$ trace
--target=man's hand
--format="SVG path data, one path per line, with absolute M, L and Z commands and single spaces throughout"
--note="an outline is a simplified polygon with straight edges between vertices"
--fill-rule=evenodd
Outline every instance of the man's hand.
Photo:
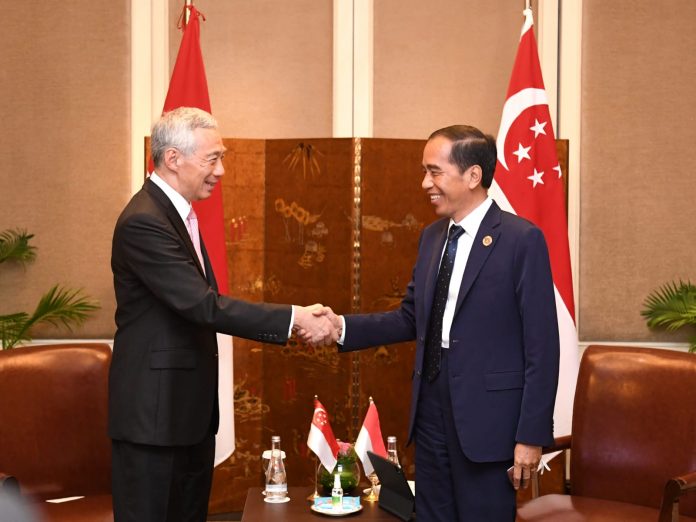
M 520 443 L 517 443 L 514 451 L 514 464 L 512 476 L 512 483 L 515 490 L 528 488 L 532 475 L 536 472 L 541 458 L 542 450 L 541 446 L 532 446 Z
M 329 307 L 323 307 L 320 303 L 306 307 L 295 306 L 294 322 L 293 329 L 302 340 L 314 346 L 330 346 L 338 340 L 339 336 L 337 329 L 330 319 L 329 314 L 334 314 Z
M 343 322 L 340 316 L 336 315 L 331 308 L 327 306 L 322 306 L 324 307 L 314 309 L 313 314 L 316 316 L 320 316 L 324 315 L 329 319 L 337 333 L 337 339 L 341 339 L 340 338 L 342 334 Z

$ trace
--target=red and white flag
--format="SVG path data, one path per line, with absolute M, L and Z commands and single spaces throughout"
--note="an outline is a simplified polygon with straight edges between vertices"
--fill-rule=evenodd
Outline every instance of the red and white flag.
M 192 5 L 188 5 L 183 8 L 189 11 L 189 20 L 186 24 L 184 13 L 180 19 L 183 30 L 183 35 L 163 109 L 163 113 L 179 107 L 196 107 L 211 113 L 210 102 L 205 71 L 200 44 L 200 28 L 199 17 L 206 18 Z M 219 293 L 226 294 L 228 290 L 228 277 L 224 227 L 224 219 L 221 184 L 218 183 L 209 199 L 192 203 L 198 218 L 200 232 L 213 268 Z M 220 414 L 220 422 L 216 439 L 215 465 L 220 464 L 232 454 L 235 449 L 233 364 L 232 337 L 218 333 L 219 363 L 219 380 L 218 387 Z
M 525 19 L 503 111 L 497 141 L 498 160 L 491 194 L 501 207 L 531 221 L 542 230 L 548 245 L 555 291 L 561 350 L 559 383 L 554 414 L 554 434 L 558 436 L 570 433 L 573 401 L 578 369 L 578 341 L 574 315 L 574 301 L 570 260 L 564 186 L 555 146 L 555 138 L 533 30 L 532 9 L 524 9 Z
M 387 452 L 383 441 L 377 408 L 371 398 L 370 403 L 361 429 L 354 446 L 356 452 L 363 464 L 363 467 L 367 476 L 373 473 L 373 467 L 367 454 L 368 450 L 387 459 Z
M 324 468 L 331 472 L 336 465 L 339 446 L 331 428 L 326 410 L 315 396 L 314 403 L 314 411 L 307 442 L 307 446 L 316 454 Z

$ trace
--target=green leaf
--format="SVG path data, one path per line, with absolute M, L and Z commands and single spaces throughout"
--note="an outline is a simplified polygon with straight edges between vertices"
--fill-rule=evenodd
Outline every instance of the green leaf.
M 30 245 L 29 242 L 35 235 L 29 234 L 24 230 L 16 229 L 14 230 L 6 230 L 0 233 L 0 263 L 11 260 L 17 261 L 23 264 L 33 261 L 36 256 L 36 248 Z
M 0 316 L 0 348 L 4 350 L 12 348 L 22 339 L 18 339 L 19 332 L 20 332 L 29 317 L 27 313 L 21 312 L 12 314 Z
M 678 284 L 674 282 L 668 283 L 648 295 L 644 303 L 644 308 L 641 313 L 647 320 L 647 325 L 652 328 L 663 327 L 671 331 L 675 330 L 687 325 L 696 325 L 696 286 L 688 282 L 684 282 L 680 280 Z
M 56 284 L 42 297 L 32 315 L 21 313 L 2 317 L 7 318 L 5 330 L 0 326 L 0 332 L 3 349 L 10 348 L 18 343 L 31 340 L 30 331 L 36 325 L 42 323 L 49 323 L 55 326 L 63 326 L 71 330 L 73 326 L 82 324 L 90 314 L 100 308 L 98 303 L 90 300 L 82 294 L 82 290 L 71 290 L 62 288 Z

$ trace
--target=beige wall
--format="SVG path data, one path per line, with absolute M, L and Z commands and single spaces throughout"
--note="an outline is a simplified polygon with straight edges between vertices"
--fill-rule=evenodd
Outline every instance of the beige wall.
M 658 285 L 679 278 L 696 280 L 696 178 L 692 172 L 696 159 L 696 35 L 692 27 L 696 19 L 696 3 L 691 0 L 670 0 L 657 4 L 653 2 L 584 0 L 583 29 L 582 159 L 580 245 L 580 339 L 625 340 L 648 340 L 656 337 L 646 327 L 639 313 L 645 296 Z M 677 335 L 657 335 L 664 340 L 686 340 L 685 332 Z
M 212 110 L 220 122 L 222 132 L 225 137 L 265 138 L 330 137 L 332 128 L 332 41 L 333 0 L 243 0 L 225 1 L 199 0 L 194 3 L 208 20 L 201 23 L 201 45 L 206 67 Z M 171 26 L 170 37 L 170 60 L 173 67 L 181 36 L 175 25 L 183 4 L 183 0 L 169 0 Z
M 521 14 L 522 2 L 515 0 L 492 0 L 484 2 L 466 2 L 447 0 L 376 0 L 374 19 L 374 137 L 424 139 L 434 130 L 451 124 L 462 123 L 474 125 L 491 134 L 496 135 L 523 20 Z
M 26 268 L 9 265 L 0 266 L 0 314 L 33 310 L 40 296 L 55 283 L 84 288 L 85 292 L 101 302 L 103 310 L 76 333 L 76 337 L 111 337 L 114 331 L 113 320 L 114 305 L 109 262 L 111 236 L 115 219 L 128 197 L 129 179 L 129 1 L 74 0 L 68 3 L 28 0 L 3 6 L 3 29 L 0 33 L 0 85 L 2 114 L 0 188 L 0 229 L 23 228 L 35 234 L 34 245 L 38 247 L 38 260 Z M 58 334 L 45 328 L 37 334 L 53 337 Z

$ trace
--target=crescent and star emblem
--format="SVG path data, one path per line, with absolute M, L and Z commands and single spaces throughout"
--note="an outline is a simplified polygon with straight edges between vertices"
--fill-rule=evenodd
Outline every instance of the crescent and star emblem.
M 526 88 L 511 96 L 504 105 L 498 137 L 496 142 L 498 161 L 506 170 L 510 170 L 507 165 L 505 157 L 505 141 L 510 128 L 514 122 L 522 112 L 531 107 L 539 105 L 548 105 L 548 101 L 545 90 L 534 88 Z

